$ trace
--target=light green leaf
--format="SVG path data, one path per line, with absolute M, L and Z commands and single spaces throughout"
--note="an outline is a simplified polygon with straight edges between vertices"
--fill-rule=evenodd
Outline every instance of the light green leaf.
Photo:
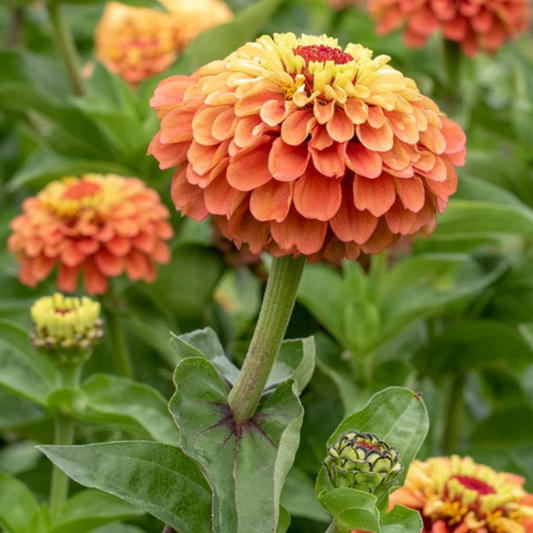
M 0 385 L 14 394 L 27 399 L 41 406 L 45 406 L 48 395 L 54 390 L 55 370 L 50 362 L 43 356 L 31 347 L 27 331 L 16 324 L 0 319 Z
M 59 522 L 55 523 L 48 533 L 71 533 L 74 531 L 77 533 L 86 533 L 110 522 L 142 516 L 143 512 L 139 509 L 124 501 L 99 491 L 93 490 L 86 490 L 77 494 L 69 500 L 60 518 Z
M 182 533 L 211 533 L 210 523 L 211 501 L 210 489 L 198 465 L 178 448 L 164 444 L 146 441 L 130 441 L 78 446 L 40 446 L 41 451 L 57 466 L 78 483 L 87 487 L 99 489 L 139 507 Z
M 12 477 L 0 472 L 0 525 L 9 533 L 26 533 L 26 529 L 33 515 L 39 511 L 39 506 L 37 501 L 29 489 L 23 483 Z
M 87 403 L 78 415 L 82 420 L 100 424 L 119 424 L 145 435 L 148 435 L 157 441 L 169 444 L 176 444 L 179 440 L 179 435 L 168 411 L 165 400 L 158 391 L 144 384 L 134 382 L 128 379 L 109 375 L 96 375 L 91 377 L 84 383 L 82 388 L 87 396 Z
M 382 533 L 419 533 L 422 531 L 423 525 L 422 519 L 420 513 L 415 510 L 407 508 L 401 505 L 395 505 L 392 511 L 386 514 L 382 518 Z
M 211 363 L 204 358 L 194 357 L 183 360 L 176 369 L 175 376 L 177 391 L 170 404 L 170 408 L 181 431 L 183 449 L 202 464 L 213 490 L 213 532 L 218 533 L 273 533 L 279 520 L 279 499 L 285 478 L 292 465 L 299 441 L 299 433 L 303 416 L 303 410 L 298 398 L 296 385 L 291 381 L 285 382 L 266 398 L 259 412 L 249 421 L 243 424 L 235 424 L 227 400 L 228 388 Z
M 276 533 L 286 533 L 290 525 L 291 521 L 291 517 L 287 510 L 282 506 L 280 508 L 280 512 L 279 519 L 276 531 Z

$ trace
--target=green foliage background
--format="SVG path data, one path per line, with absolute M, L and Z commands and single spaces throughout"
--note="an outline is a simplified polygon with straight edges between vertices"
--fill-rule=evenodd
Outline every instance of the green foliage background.
M 418 86 L 464 127 L 468 135 L 467 165 L 459 171 L 459 188 L 432 237 L 375 258 L 337 265 L 310 265 L 305 272 L 287 338 L 317 337 L 317 369 L 301 400 L 305 409 L 301 447 L 281 498 L 292 517 L 290 533 L 323 531 L 328 517 L 315 499 L 313 484 L 325 453 L 327 440 L 344 416 L 365 405 L 372 393 L 391 385 L 407 386 L 421 392 L 429 410 L 431 426 L 421 457 L 455 452 L 526 477 L 528 490 L 533 490 L 533 108 L 533 39 L 530 34 L 503 47 L 497 55 L 464 61 L 455 97 L 450 95 L 440 41 L 436 36 L 421 50 L 405 49 L 399 34 L 377 38 L 372 21 L 357 7 L 336 11 L 320 0 L 227 0 L 237 14 L 234 22 L 202 34 L 164 75 L 145 81 L 134 91 L 98 64 L 83 98 L 73 98 L 53 44 L 52 30 L 42 5 L 21 0 L 7 0 L 0 9 L 0 95 L 0 509 L 22 501 L 29 517 L 47 497 L 51 465 L 34 446 L 53 442 L 51 416 L 61 398 L 53 397 L 53 370 L 48 361 L 25 346 L 30 306 L 36 298 L 54 291 L 52 280 L 33 290 L 18 283 L 16 264 L 5 248 L 11 219 L 20 211 L 21 202 L 53 179 L 90 172 L 109 172 L 139 177 L 158 190 L 174 214 L 169 195 L 170 172 L 160 172 L 155 161 L 144 154 L 158 123 L 147 102 L 158 80 L 173 73 L 188 73 L 208 61 L 222 57 L 261 33 L 292 31 L 337 36 L 342 43 L 360 42 L 378 54 L 391 54 L 393 65 L 418 82 Z M 172 372 L 179 358 L 169 340 L 171 331 L 178 334 L 209 326 L 219 333 L 226 355 L 240 364 L 258 313 L 268 263 L 234 267 L 236 254 L 215 246 L 209 222 L 197 224 L 173 214 L 175 234 L 172 263 L 160 269 L 158 280 L 151 286 L 121 280 L 115 290 L 125 303 L 121 317 L 134 360 L 138 384 L 127 383 L 113 375 L 112 348 L 109 339 L 94 351 L 77 404 L 78 444 L 132 438 L 158 441 L 162 448 L 178 439 L 165 406 L 173 391 Z M 93 490 L 73 499 L 63 523 L 53 532 L 146 533 L 161 531 L 162 524 L 126 504 Z M 83 62 L 92 61 L 93 32 L 105 4 L 87 0 L 65 6 Z M 25 533 L 29 526 L 22 516 L 12 516 L 12 522 L 0 524 L 9 533 Z M 129 3 L 153 6 L 150 0 Z

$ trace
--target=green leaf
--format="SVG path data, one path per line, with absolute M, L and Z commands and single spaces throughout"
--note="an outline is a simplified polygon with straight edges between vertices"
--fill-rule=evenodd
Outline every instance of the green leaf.
M 39 506 L 37 501 L 29 489 L 23 483 L 12 477 L 0 472 L 0 525 L 6 529 L 7 533 L 26 533 L 26 529 L 33 515 L 39 511 Z
M 232 385 L 236 380 L 239 374 L 239 370 L 227 357 L 216 333 L 211 328 L 207 327 L 206 328 L 177 336 L 172 333 L 171 343 L 175 350 L 180 360 L 192 357 L 201 357 L 210 361 L 222 377 L 223 375 Z
M 47 398 L 54 388 L 55 370 L 50 362 L 43 356 L 31 347 L 27 331 L 14 323 L 0 319 L 0 386 L 5 388 L 14 394 L 45 407 Z
M 392 511 L 386 514 L 382 518 L 382 533 L 419 533 L 422 531 L 423 525 L 422 519 L 420 513 L 415 510 L 407 508 L 401 505 L 395 505 Z
M 317 484 L 318 500 L 325 510 L 332 515 L 335 521 L 335 533 L 347 533 L 353 530 L 381 533 L 380 514 L 376 506 L 377 502 L 377 498 L 372 494 L 354 489 L 350 488 L 331 488 L 328 475 L 322 467 L 317 480 Z
M 40 446 L 41 451 L 57 466 L 78 483 L 87 487 L 99 489 L 139 507 L 182 533 L 211 533 L 210 523 L 211 497 L 209 486 L 197 464 L 178 448 L 164 444 L 145 441 L 131 441 L 77 446 Z
M 69 500 L 61 517 L 58 523 L 54 524 L 48 533 L 70 533 L 74 531 L 77 533 L 86 533 L 94 529 L 110 522 L 142 516 L 143 512 L 139 509 L 124 501 L 99 491 L 93 490 L 86 490 L 77 494 Z
M 291 381 L 284 382 L 264 401 L 259 412 L 250 420 L 242 424 L 234 423 L 227 399 L 228 387 L 210 362 L 203 358 L 195 357 L 183 360 L 175 371 L 176 393 L 170 403 L 170 408 L 181 431 L 183 448 L 185 452 L 198 460 L 202 465 L 213 490 L 213 532 L 218 533 L 270 533 L 276 529 L 279 518 L 279 499 L 285 478 L 292 465 L 298 444 L 303 411 L 298 398 L 296 385 Z
M 280 510 L 280 512 L 279 519 L 276 531 L 276 533 L 286 533 L 290 525 L 291 521 L 291 517 L 287 510 L 283 507 L 281 505 Z
M 121 523 L 111 523 L 96 529 L 91 533 L 146 533 L 136 526 L 128 525 Z
M 511 447 L 523 444 L 531 445 L 533 442 L 533 436 L 531 430 L 533 426 L 533 407 L 526 405 L 522 405 L 496 411 L 474 426 L 470 436 L 473 444 L 486 446 L 497 445 Z
M 287 340 L 282 343 L 266 385 L 266 390 L 271 389 L 287 379 L 294 379 L 298 388 L 300 394 L 309 382 L 314 372 L 316 351 L 313 337 L 309 337 L 305 339 Z
M 123 425 L 163 443 L 176 444 L 179 440 L 179 435 L 168 411 L 165 400 L 158 391 L 144 384 L 137 383 L 125 378 L 108 375 L 96 375 L 89 378 L 83 385 L 82 390 L 87 394 L 87 403 L 78 415 L 82 420 L 100 424 Z
M 344 433 L 350 430 L 373 433 L 389 445 L 396 447 L 399 452 L 404 469 L 397 479 L 401 484 L 405 478 L 410 464 L 418 452 L 427 434 L 429 427 L 429 421 L 426 408 L 420 396 L 409 389 L 398 387 L 389 387 L 373 396 L 364 409 L 353 414 L 344 419 L 328 441 L 328 447 L 333 445 L 340 437 Z

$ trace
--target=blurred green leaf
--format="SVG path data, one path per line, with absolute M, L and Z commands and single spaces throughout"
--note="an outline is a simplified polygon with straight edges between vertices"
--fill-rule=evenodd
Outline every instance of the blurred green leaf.
M 33 515 L 39 511 L 39 504 L 29 489 L 23 483 L 12 477 L 0 472 L 0 525 L 6 529 L 7 533 L 26 533 L 26 530 Z
M 533 407 L 529 406 L 521 406 L 497 411 L 492 414 L 474 426 L 470 435 L 472 443 L 487 446 L 506 446 L 511 447 L 523 444 L 533 445 L 533 435 L 531 431 L 533 424 Z

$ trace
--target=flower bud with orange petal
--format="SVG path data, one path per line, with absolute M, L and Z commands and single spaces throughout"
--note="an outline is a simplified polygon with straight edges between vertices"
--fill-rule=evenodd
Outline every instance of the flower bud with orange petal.
M 342 49 L 334 38 L 278 34 L 248 43 L 223 60 L 210 63 L 189 76 L 173 76 L 160 83 L 151 101 L 161 120 L 161 126 L 149 149 L 164 169 L 179 166 L 173 177 L 172 198 L 181 213 L 199 221 L 211 214 L 224 235 L 239 245 L 246 242 L 254 254 L 265 250 L 276 256 L 306 256 L 309 260 L 355 258 L 362 252 L 376 254 L 393 244 L 403 235 L 428 235 L 435 229 L 438 212 L 443 212 L 458 183 L 455 166 L 464 164 L 466 138 L 461 128 L 441 112 L 435 103 L 420 93 L 415 82 L 390 66 L 388 56 L 372 57 L 372 51 L 353 43 Z
M 162 204 L 157 192 L 149 188 L 139 179 L 110 175 L 89 174 L 80 178 L 70 177 L 50 183 L 37 196 L 28 198 L 24 201 L 22 214 L 16 217 L 10 224 L 12 231 L 8 241 L 8 249 L 15 254 L 20 263 L 19 277 L 22 283 L 33 286 L 50 276 L 54 268 L 58 267 L 57 285 L 62 292 L 72 292 L 76 290 L 80 274 L 84 277 L 86 293 L 101 294 L 107 291 L 110 278 L 125 274 L 132 280 L 154 281 L 157 275 L 154 263 L 167 263 L 170 259 L 170 252 L 166 242 L 173 236 L 173 231 L 168 222 L 169 210 Z
M 404 27 L 404 40 L 406 45 L 414 48 L 423 46 L 429 37 L 436 31 L 440 31 L 445 39 L 459 43 L 465 55 L 471 56 L 480 51 L 495 52 L 506 42 L 529 28 L 531 13 L 529 0 L 422 0 L 418 2 L 407 0 L 369 0 L 368 10 L 377 22 L 377 31 L 381 36 L 401 27 Z
M 487 466 L 475 463 L 470 457 L 455 456 L 432 458 L 425 461 L 414 461 L 409 470 L 404 486 L 391 494 L 391 503 L 402 505 L 419 511 L 422 516 L 424 525 L 423 533 L 533 533 L 533 502 L 523 489 L 524 479 L 516 475 L 498 472 Z
M 106 6 L 102 17 L 97 27 L 95 35 L 95 52 L 98 59 L 112 72 L 119 75 L 130 84 L 135 86 L 142 81 L 165 70 L 175 61 L 182 46 L 177 43 L 175 29 L 177 22 L 171 14 L 146 8 L 131 7 L 117 2 L 110 2 Z

